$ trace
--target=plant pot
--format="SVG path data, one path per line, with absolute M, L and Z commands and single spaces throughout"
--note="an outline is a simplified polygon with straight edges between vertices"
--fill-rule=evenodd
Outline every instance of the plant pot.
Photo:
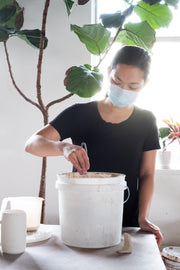
M 158 151 L 158 158 L 159 164 L 161 168 L 166 169 L 170 168 L 171 158 L 171 153 L 173 152 L 169 151 Z

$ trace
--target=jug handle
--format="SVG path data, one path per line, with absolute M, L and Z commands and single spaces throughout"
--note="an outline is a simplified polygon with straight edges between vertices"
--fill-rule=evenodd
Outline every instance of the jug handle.
M 127 198 L 125 199 L 123 203 L 125 203 L 129 200 L 130 194 L 130 190 L 128 186 L 127 186 L 123 189 L 126 190 L 127 188 L 128 195 L 127 193 Z
M 3 210 L 4 212 L 7 208 L 8 202 L 10 202 L 10 200 L 7 196 L 7 198 L 5 198 L 2 200 L 0 212 L 0 224 L 2 220 L 2 216 Z

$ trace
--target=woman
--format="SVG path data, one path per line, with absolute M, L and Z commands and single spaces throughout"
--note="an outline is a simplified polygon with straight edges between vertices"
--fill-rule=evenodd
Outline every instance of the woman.
M 107 95 L 103 100 L 96 102 L 91 102 L 84 104 L 77 104 L 70 107 L 61 113 L 52 121 L 31 137 L 26 144 L 26 151 L 38 156 L 59 156 L 63 155 L 74 167 L 80 174 L 85 174 L 88 170 L 93 171 L 122 173 L 126 175 L 127 184 L 130 190 L 130 197 L 128 201 L 124 206 L 123 222 L 123 226 L 139 226 L 144 230 L 149 231 L 155 234 L 159 246 L 162 242 L 162 236 L 160 230 L 148 220 L 149 209 L 154 187 L 154 177 L 156 150 L 159 146 L 158 136 L 155 118 L 151 112 L 135 107 L 134 103 L 142 88 L 146 85 L 147 81 L 150 64 L 150 58 L 148 53 L 143 49 L 133 46 L 125 46 L 118 51 L 108 70 L 110 84 L 107 91 Z M 81 146 L 82 142 L 86 143 L 88 151 L 88 156 L 85 151 Z M 70 137 L 72 140 L 72 144 L 63 142 L 63 140 Z

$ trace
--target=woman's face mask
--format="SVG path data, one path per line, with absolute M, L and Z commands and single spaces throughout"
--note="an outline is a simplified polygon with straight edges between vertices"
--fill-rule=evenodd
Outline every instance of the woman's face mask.
M 110 100 L 114 106 L 119 107 L 125 107 L 134 104 L 135 101 L 139 93 L 134 91 L 128 90 L 123 89 L 116 85 L 112 84 L 110 84 L 109 88 L 107 93 Z
M 144 72 L 139 68 L 138 67 L 124 64 L 117 64 L 116 68 L 110 71 L 109 75 L 110 77 L 110 85 L 107 93 L 112 104 L 117 107 L 125 107 L 134 104 L 135 101 L 138 95 L 140 90 L 143 88 L 146 83 L 144 81 Z

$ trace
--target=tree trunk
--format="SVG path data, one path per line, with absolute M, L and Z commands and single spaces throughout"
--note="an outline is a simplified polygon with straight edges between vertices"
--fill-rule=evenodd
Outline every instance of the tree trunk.
M 47 161 L 47 157 L 43 157 L 42 160 L 41 178 L 39 192 L 39 197 L 43 198 L 44 199 L 43 202 L 42 206 L 41 219 L 41 223 L 44 224 L 45 222 L 45 207 L 46 191 L 46 173 Z
M 39 192 L 39 197 L 42 197 L 44 200 L 42 206 L 41 219 L 41 223 L 44 224 L 45 222 L 45 207 L 46 191 L 46 175 L 47 161 L 47 157 L 43 157 L 42 159 L 41 176 Z M 47 110 L 43 112 L 44 122 L 44 126 L 48 124 L 49 115 L 48 114 L 48 110 Z

